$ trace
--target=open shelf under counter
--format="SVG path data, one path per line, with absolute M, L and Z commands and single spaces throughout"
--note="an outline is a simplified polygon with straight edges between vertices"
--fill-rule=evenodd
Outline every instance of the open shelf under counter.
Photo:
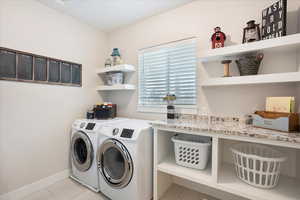
M 135 85 L 127 84 L 117 84 L 119 85 L 105 86 L 107 85 L 99 86 L 95 89 L 98 91 L 115 91 L 130 90 L 135 90 L 135 88 L 136 90 Z
M 175 158 L 171 156 L 169 157 L 159 164 L 158 163 L 157 169 L 160 171 L 177 177 L 186 179 L 197 183 L 204 184 L 213 184 L 212 174 L 211 173 L 211 166 L 209 162 L 208 166 L 203 170 L 199 170 L 181 166 L 176 164 Z
M 107 67 L 97 70 L 97 74 L 104 74 L 110 72 L 134 72 L 136 71 L 134 66 L 126 64 L 121 64 L 123 65 L 118 65 L 110 67 Z
M 154 200 L 159 200 L 169 187 L 174 183 L 181 185 L 188 188 L 192 188 L 196 189 L 200 192 L 210 191 L 209 194 L 223 200 L 243 200 L 247 199 L 256 200 L 300 200 L 300 175 L 299 170 L 300 162 L 299 158 L 300 152 L 300 142 L 298 133 L 292 134 L 286 134 L 252 127 L 250 132 L 238 134 L 227 134 L 208 131 L 202 131 L 185 124 L 170 124 L 163 121 L 156 121 L 151 123 L 154 129 Z M 279 183 L 274 189 L 263 189 L 257 188 L 245 183 L 236 176 L 235 169 L 233 164 L 226 164 L 232 162 L 232 155 L 230 148 L 233 144 L 240 143 L 250 143 L 266 145 L 279 151 L 286 155 L 287 159 L 282 168 Z M 171 138 L 178 133 L 206 136 L 212 138 L 211 164 L 204 170 L 197 170 L 177 165 L 175 161 L 174 148 Z
M 199 84 L 203 87 L 222 86 L 247 85 L 262 84 L 269 84 L 290 83 L 299 83 L 300 81 L 300 72 L 286 72 L 288 73 L 283 73 L 265 74 L 246 76 L 225 77 L 211 78 L 209 78 L 205 80 L 204 80 Z
M 201 62 L 221 61 L 222 60 L 233 59 L 242 55 L 244 55 L 248 53 L 260 51 L 269 52 L 275 51 L 286 52 L 292 51 L 296 50 L 300 48 L 300 33 L 295 34 L 276 38 L 249 43 L 234 45 L 216 49 L 212 49 L 204 53 L 202 57 L 199 58 Z
M 251 186 L 241 180 L 236 176 L 233 165 L 223 163 L 220 171 L 220 175 L 218 184 L 218 188 L 241 196 L 246 198 L 258 200 L 300 200 L 300 180 L 280 175 L 279 184 L 275 188 L 271 189 L 262 189 Z

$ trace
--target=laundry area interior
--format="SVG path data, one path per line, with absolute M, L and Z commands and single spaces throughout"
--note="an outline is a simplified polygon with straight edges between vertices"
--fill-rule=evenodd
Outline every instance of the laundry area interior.
M 300 200 L 300 1 L 295 0 L 100 0 L 0 0 L 0 200 Z

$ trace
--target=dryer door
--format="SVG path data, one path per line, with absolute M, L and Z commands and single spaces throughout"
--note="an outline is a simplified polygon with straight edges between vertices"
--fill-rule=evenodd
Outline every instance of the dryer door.
M 130 182 L 132 178 L 133 174 L 133 164 L 132 159 L 128 151 L 124 145 L 120 141 L 113 139 L 105 140 L 99 149 L 98 154 L 98 159 L 99 169 L 103 177 L 107 184 L 114 188 L 118 188 L 118 189 L 126 187 Z
M 78 170 L 83 172 L 88 170 L 91 167 L 93 159 L 93 147 L 91 142 L 89 138 L 84 132 L 79 131 L 75 133 L 74 132 L 71 143 L 71 148 L 72 160 L 75 166 Z

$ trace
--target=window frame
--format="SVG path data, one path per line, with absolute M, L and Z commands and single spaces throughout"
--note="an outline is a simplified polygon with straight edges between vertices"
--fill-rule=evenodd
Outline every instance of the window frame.
M 156 51 L 163 48 L 175 46 L 181 43 L 184 43 L 189 41 L 194 40 L 196 44 L 196 56 L 198 51 L 197 38 L 195 37 L 189 37 L 191 38 L 187 38 L 158 45 L 141 49 L 138 52 L 138 71 L 139 69 L 138 78 L 138 101 L 137 110 L 138 112 L 155 113 L 167 113 L 166 106 L 167 105 L 160 105 L 162 104 L 156 105 L 149 105 L 141 104 L 140 100 L 141 74 L 142 67 L 140 64 L 140 57 L 142 53 L 147 52 Z M 196 98 L 196 103 L 193 105 L 189 105 L 175 104 L 176 109 L 181 113 L 184 114 L 197 114 L 198 104 L 198 72 L 199 74 L 198 67 L 198 62 L 196 62 L 196 76 L 195 78 L 196 86 L 195 90 L 196 94 L 195 100 Z

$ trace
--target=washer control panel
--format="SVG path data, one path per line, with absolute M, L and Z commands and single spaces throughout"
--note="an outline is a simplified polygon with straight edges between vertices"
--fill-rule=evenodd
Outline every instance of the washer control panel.
M 97 123 L 88 123 L 85 129 L 88 130 L 93 130 L 96 124 Z
M 75 121 L 72 125 L 73 128 L 78 130 L 87 131 L 94 131 L 99 127 L 99 123 L 98 123 L 94 121 L 88 120 L 90 121 L 86 120 L 84 121 L 82 120 L 79 120 Z

